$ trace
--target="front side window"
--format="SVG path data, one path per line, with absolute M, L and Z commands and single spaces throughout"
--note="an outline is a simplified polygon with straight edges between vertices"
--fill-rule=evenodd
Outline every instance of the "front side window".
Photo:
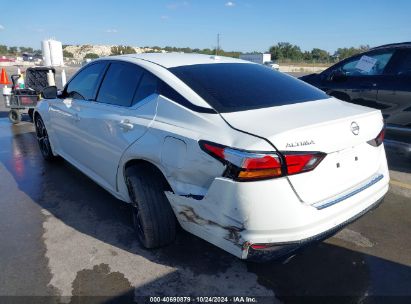
M 329 98 L 324 92 L 308 84 L 293 77 L 274 70 L 263 65 L 247 63 L 220 63 L 216 64 L 201 64 L 175 67 L 168 69 L 184 82 L 208 103 L 219 113 L 240 111 L 286 105 L 316 100 Z
M 110 64 L 99 91 L 96 101 L 98 102 L 115 105 L 129 107 L 132 103 L 134 94 L 143 74 L 143 70 L 135 65 L 119 62 L 115 62 Z
M 355 57 L 352 59 L 346 62 L 341 66 L 341 70 L 348 76 L 363 76 L 382 75 L 384 72 L 384 70 L 391 58 L 394 52 L 393 49 L 389 51 L 382 52 L 371 54 L 367 54 Z
M 75 76 L 68 84 L 66 89 L 65 96 L 70 98 L 86 100 L 90 100 L 94 98 L 97 86 L 102 75 L 104 71 L 106 64 L 102 62 L 100 63 L 95 63 L 91 65 L 86 67 Z

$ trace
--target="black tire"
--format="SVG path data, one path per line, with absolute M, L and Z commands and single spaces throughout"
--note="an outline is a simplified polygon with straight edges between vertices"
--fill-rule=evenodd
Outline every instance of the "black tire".
M 44 159 L 47 161 L 51 161 L 55 159 L 56 158 L 53 154 L 48 135 L 45 125 L 40 116 L 37 116 L 35 120 L 35 125 L 36 135 L 40 150 Z
M 126 172 L 128 189 L 133 203 L 133 225 L 136 230 L 138 238 L 144 247 L 151 249 L 161 247 L 169 244 L 174 241 L 176 233 L 176 219 L 169 202 L 164 192 L 169 190 L 169 186 L 161 173 L 157 169 L 150 166 L 145 165 L 128 168 Z
M 29 116 L 31 121 L 33 122 L 34 120 L 33 119 L 34 109 L 30 109 L 28 110 L 28 114 Z
M 8 114 L 9 119 L 13 124 L 17 124 L 21 122 L 21 113 L 17 110 L 10 110 Z

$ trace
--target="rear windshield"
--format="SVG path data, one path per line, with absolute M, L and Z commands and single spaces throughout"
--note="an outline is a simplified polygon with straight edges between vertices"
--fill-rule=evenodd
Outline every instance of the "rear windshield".
M 190 87 L 207 102 L 218 112 L 222 113 L 248 110 L 292 104 L 309 101 L 329 98 L 324 92 L 309 85 L 295 78 L 259 64 L 235 63 L 221 63 L 217 64 L 202 64 L 176 67 L 168 69 Z

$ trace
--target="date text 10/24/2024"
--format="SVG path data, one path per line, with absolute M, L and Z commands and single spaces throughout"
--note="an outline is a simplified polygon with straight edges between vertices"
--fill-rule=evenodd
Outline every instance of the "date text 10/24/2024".
M 198 296 L 194 297 L 186 296 L 177 297 L 179 296 L 167 297 L 157 297 L 149 297 L 149 302 L 152 303 L 258 303 L 257 298 L 253 297 L 243 296 L 235 296 L 229 297 L 221 296 L 223 297 L 213 296 Z

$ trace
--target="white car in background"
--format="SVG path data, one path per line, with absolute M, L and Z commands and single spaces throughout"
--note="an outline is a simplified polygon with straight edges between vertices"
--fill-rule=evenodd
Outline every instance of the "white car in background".
M 383 121 L 381 111 L 340 101 L 297 79 L 264 66 L 236 59 L 193 54 L 171 54 L 137 54 L 97 59 L 79 70 L 58 96 L 55 86 L 46 88 L 34 114 L 36 133 L 41 151 L 46 161 L 61 156 L 119 199 L 133 205 L 134 223 L 139 240 L 146 248 L 156 248 L 173 242 L 176 232 L 176 220 L 186 230 L 242 259 L 268 259 L 288 254 L 305 244 L 326 238 L 379 204 L 388 190 L 389 176 L 383 143 Z
M 280 67 L 278 63 L 274 61 L 271 61 L 263 63 L 267 66 L 268 66 L 277 71 L 279 71 Z

